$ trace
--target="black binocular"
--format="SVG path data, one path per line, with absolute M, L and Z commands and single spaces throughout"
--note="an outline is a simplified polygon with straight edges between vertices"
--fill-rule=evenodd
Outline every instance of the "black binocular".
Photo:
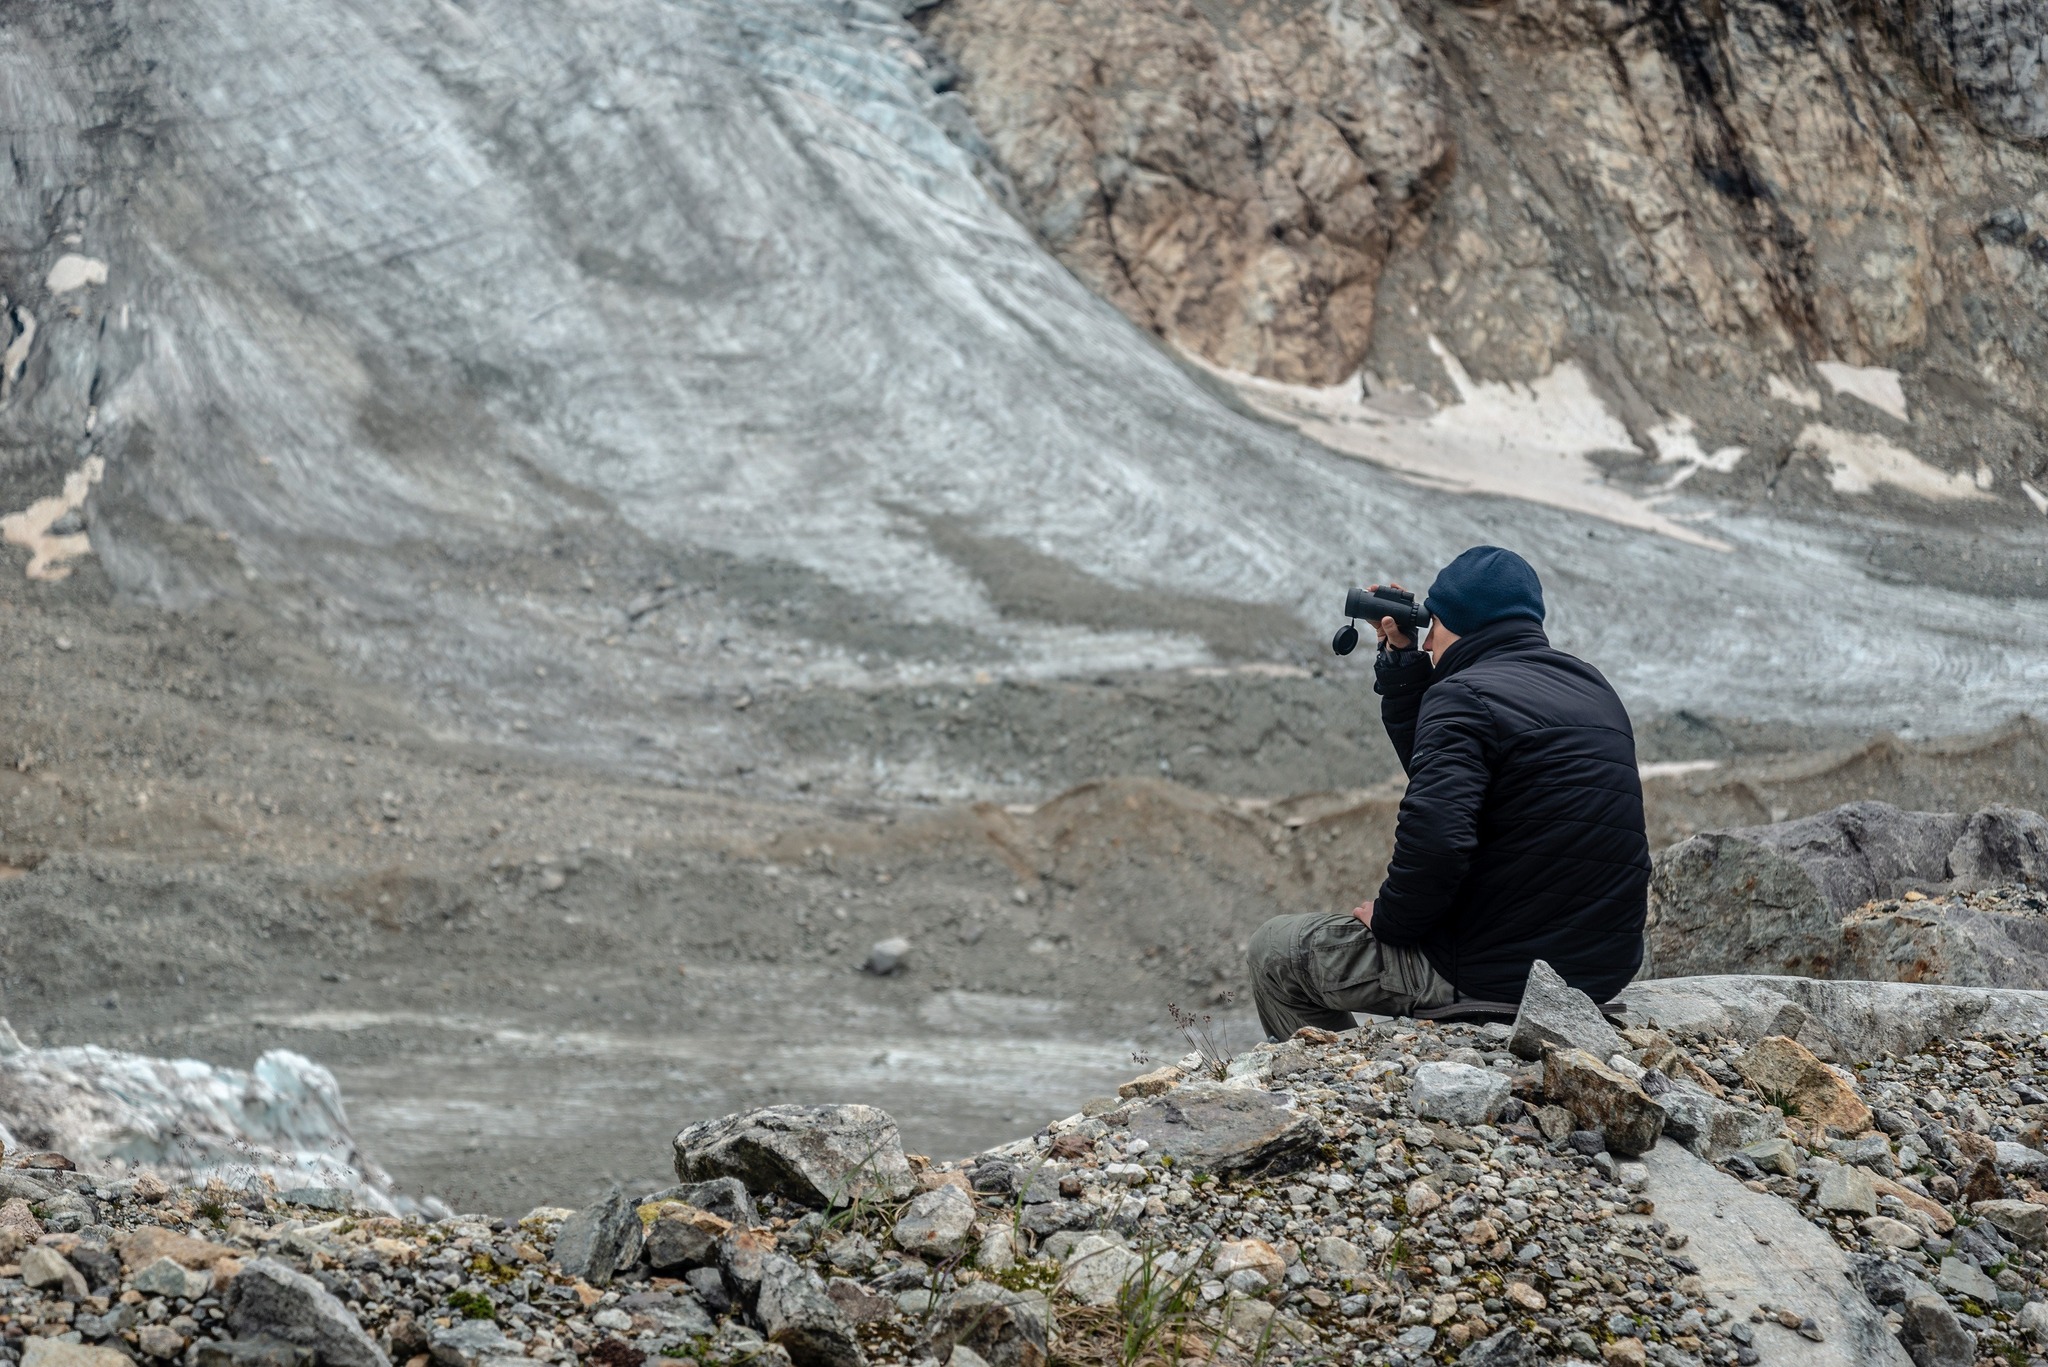
M 1412 592 L 1385 586 L 1375 589 L 1352 588 L 1347 592 L 1343 615 L 1352 620 L 1338 630 L 1332 642 L 1332 650 L 1339 655 L 1349 655 L 1356 647 L 1361 636 L 1356 623 L 1360 618 L 1376 625 L 1384 618 L 1392 618 L 1398 630 L 1418 640 L 1431 621 L 1431 614 L 1417 602 Z

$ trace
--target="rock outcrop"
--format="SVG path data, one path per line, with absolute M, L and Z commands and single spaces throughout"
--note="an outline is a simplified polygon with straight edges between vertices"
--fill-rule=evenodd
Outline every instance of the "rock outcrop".
M 1365 398 L 1412 386 L 1447 401 L 1461 397 L 1462 378 L 1531 380 L 1571 361 L 1589 373 L 1628 427 L 1644 484 L 1682 474 L 1738 497 L 1862 498 L 1879 487 L 1924 501 L 2004 499 L 2011 518 L 2032 517 L 2048 457 L 2031 435 L 2048 415 L 2048 82 L 2040 8 L 2006 0 L 1828 0 L 1792 8 L 1769 1 L 1515 0 L 1502 5 L 1250 6 L 1257 21 L 1225 29 L 1194 5 L 946 0 L 927 25 L 998 160 L 1020 186 L 1027 221 L 1085 280 L 1136 319 L 1215 363 L 1263 375 L 1335 381 L 1362 327 Z M 1399 234 L 1372 304 L 1347 294 L 1240 288 L 1240 315 L 1188 325 L 1184 310 L 1218 276 L 1296 287 L 1304 277 L 1267 192 L 1216 193 L 1212 186 L 1265 184 L 1300 161 L 1295 129 L 1306 101 L 1270 94 L 1261 74 L 1303 60 L 1301 33 L 1335 27 L 1340 15 L 1358 44 L 1345 94 L 1377 112 L 1346 173 L 1381 174 L 1375 229 L 1423 210 L 1417 230 Z M 1273 353 L 1271 333 L 1312 323 L 1329 342 L 1312 364 Z M 1329 178 L 1296 176 L 1286 200 L 1306 204 Z M 1330 88 L 1311 61 L 1307 92 Z
M 1749 972 L 2028 988 L 2048 979 L 2048 896 L 2035 890 L 2048 880 L 2048 821 L 2032 812 L 1997 806 L 1972 814 L 1905 812 L 1879 802 L 1857 802 L 1793 822 L 1698 835 L 1654 856 L 1644 976 Z
M 1333 384 L 1354 374 L 1370 341 L 1380 268 L 1397 238 L 1414 229 L 1452 165 L 1452 147 L 1423 40 L 1387 0 L 1270 0 L 1206 7 L 1161 0 L 954 0 L 934 11 L 928 34 L 965 74 L 961 92 L 1015 187 L 1023 215 L 1047 246 L 1094 290 L 1167 341 L 1233 369 L 1292 382 Z

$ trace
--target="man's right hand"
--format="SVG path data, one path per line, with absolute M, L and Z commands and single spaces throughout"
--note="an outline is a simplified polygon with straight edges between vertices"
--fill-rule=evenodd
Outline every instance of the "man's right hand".
M 1400 631 L 1392 617 L 1384 617 L 1374 624 L 1379 646 L 1383 650 L 1390 645 L 1398 649 L 1409 649 L 1414 643 L 1413 638 Z M 1377 591 L 1381 586 L 1377 584 L 1368 585 L 1368 591 Z M 1386 586 L 1398 590 L 1403 588 L 1397 582 Z

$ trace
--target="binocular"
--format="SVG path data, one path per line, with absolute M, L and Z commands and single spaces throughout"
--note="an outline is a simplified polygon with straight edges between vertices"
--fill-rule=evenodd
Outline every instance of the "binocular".
M 1343 614 L 1351 620 L 1337 632 L 1332 642 L 1332 650 L 1338 655 L 1349 655 L 1356 647 L 1361 636 L 1356 623 L 1360 618 L 1376 625 L 1384 618 L 1392 618 L 1398 630 L 1418 640 L 1431 621 L 1431 614 L 1417 602 L 1412 592 L 1384 586 L 1376 589 L 1352 588 L 1347 592 Z

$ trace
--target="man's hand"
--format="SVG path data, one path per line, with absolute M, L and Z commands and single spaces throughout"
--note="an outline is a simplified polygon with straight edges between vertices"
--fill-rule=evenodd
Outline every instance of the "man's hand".
M 1383 649 L 1390 644 L 1399 649 L 1406 649 L 1413 645 L 1413 639 L 1406 634 L 1399 631 L 1392 617 L 1384 617 L 1374 624 L 1379 646 Z M 1377 584 L 1367 586 L 1369 592 L 1378 590 L 1381 586 Z M 1396 583 L 1386 586 L 1398 590 L 1403 587 Z
M 1370 900 L 1352 910 L 1351 914 L 1369 929 L 1372 924 L 1375 906 L 1375 900 Z

